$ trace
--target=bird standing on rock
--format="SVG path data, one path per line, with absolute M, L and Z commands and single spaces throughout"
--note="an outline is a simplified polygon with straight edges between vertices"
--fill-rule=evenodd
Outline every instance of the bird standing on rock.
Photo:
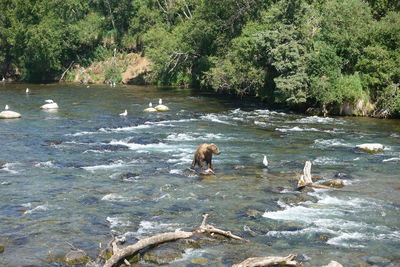
M 58 104 L 53 101 L 54 100 L 49 99 L 44 101 L 48 104 L 45 104 L 40 107 L 42 109 L 58 109 Z
M 150 106 L 143 111 L 146 112 L 157 112 L 157 110 L 156 109 L 152 107 L 152 103 L 150 101 L 149 105 Z
M 169 108 L 165 105 L 162 104 L 162 100 L 160 97 L 159 101 L 159 105 L 158 105 L 154 108 L 158 111 L 169 111 Z

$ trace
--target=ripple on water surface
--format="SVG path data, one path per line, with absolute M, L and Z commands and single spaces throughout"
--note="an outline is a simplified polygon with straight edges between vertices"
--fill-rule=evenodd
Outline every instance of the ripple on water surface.
M 107 243 L 110 237 L 109 233 L 128 236 L 135 240 L 159 233 L 179 229 L 194 229 L 201 221 L 201 213 L 210 213 L 209 223 L 250 239 L 251 245 L 234 242 L 204 244 L 201 249 L 186 249 L 182 258 L 170 265 L 186 265 L 199 258 L 207 259 L 210 265 L 228 266 L 250 255 L 260 256 L 296 253 L 308 255 L 310 266 L 321 266 L 334 259 L 351 266 L 352 260 L 360 254 L 371 256 L 378 254 L 396 261 L 400 228 L 399 177 L 396 170 L 400 157 L 399 122 L 369 119 L 307 116 L 266 109 L 252 100 L 235 102 L 206 92 L 195 93 L 185 89 L 122 86 L 113 88 L 98 86 L 83 88 L 66 85 L 29 85 L 33 93 L 28 99 L 19 95 L 28 86 L 17 84 L 0 87 L 0 99 L 5 99 L 25 115 L 21 120 L 10 122 L 0 121 L 1 140 L 0 167 L 0 246 L 5 239 L 6 252 L 0 258 L 0 266 L 42 265 L 51 247 L 56 255 L 63 255 L 70 250 L 67 241 L 93 255 L 97 254 L 98 242 Z M 313 162 L 312 173 L 329 180 L 340 172 L 346 186 L 343 190 L 332 191 L 318 190 L 314 193 L 303 193 L 295 190 L 295 176 L 302 171 L 306 159 Z M 191 164 L 195 147 L 204 142 L 217 144 L 223 153 L 212 157 L 216 175 L 205 176 L 186 170 Z M 389 149 L 377 154 L 360 153 L 353 150 L 354 145 L 367 142 L 382 143 Z M 144 114 L 142 108 L 161 97 L 166 101 L 171 110 L 166 113 Z M 50 94 L 61 105 L 57 113 L 40 112 L 37 108 Z M 269 169 L 262 165 L 263 154 L 268 155 Z M 129 114 L 125 119 L 117 115 L 126 108 Z

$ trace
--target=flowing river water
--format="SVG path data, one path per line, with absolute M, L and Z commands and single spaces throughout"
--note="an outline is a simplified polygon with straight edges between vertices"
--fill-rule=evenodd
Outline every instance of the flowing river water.
M 249 239 L 249 244 L 230 240 L 206 244 L 196 249 L 185 249 L 181 258 L 168 265 L 173 266 L 195 266 L 193 258 L 207 266 L 229 266 L 251 256 L 285 256 L 291 253 L 297 253 L 305 266 L 322 266 L 332 260 L 340 261 L 344 266 L 400 266 L 400 121 L 365 118 L 307 116 L 271 110 L 253 101 L 243 101 L 226 98 L 207 92 L 196 92 L 186 89 L 126 86 L 113 88 L 104 86 L 50 85 L 6 84 L 0 86 L 0 106 L 9 105 L 11 110 L 21 113 L 23 118 L 14 120 L 0 120 L 0 244 L 6 248 L 0 255 L 0 266 L 60 266 L 48 262 L 49 258 L 68 253 L 71 244 L 95 257 L 99 250 L 99 243 L 106 244 L 114 233 L 135 239 L 177 229 L 192 230 L 200 224 L 202 213 L 209 213 L 209 223 Z M 312 174 L 326 180 L 341 176 L 346 186 L 340 190 L 319 189 L 306 193 L 296 191 L 296 175 L 301 172 L 306 160 L 312 160 Z M 199 176 L 187 170 L 191 163 L 196 146 L 205 142 L 217 144 L 222 153 L 213 157 L 216 176 Z M 386 148 L 382 153 L 369 154 L 356 151 L 353 147 L 363 143 L 382 143 Z M 160 97 L 172 111 L 160 113 L 143 113 L 149 102 L 157 103 Z M 39 109 L 46 99 L 53 99 L 60 107 L 58 111 L 48 112 Z M 262 165 L 263 154 L 268 156 L 269 169 Z M 125 117 L 119 116 L 126 108 L 129 114 Z M 27 86 L 31 92 L 25 93 Z

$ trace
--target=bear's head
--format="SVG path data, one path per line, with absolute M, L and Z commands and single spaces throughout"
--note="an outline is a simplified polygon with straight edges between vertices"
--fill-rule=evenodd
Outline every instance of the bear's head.
M 222 153 L 220 152 L 218 146 L 214 144 L 209 144 L 211 145 L 208 145 L 207 149 L 212 152 L 212 153 L 218 155 Z

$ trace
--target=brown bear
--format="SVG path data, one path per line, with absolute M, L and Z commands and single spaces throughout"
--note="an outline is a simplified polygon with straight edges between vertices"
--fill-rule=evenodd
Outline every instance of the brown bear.
M 198 165 L 203 172 L 204 169 L 202 165 L 204 160 L 207 164 L 208 169 L 205 171 L 208 172 L 214 173 L 213 170 L 211 160 L 212 162 L 212 155 L 214 154 L 218 155 L 222 152 L 220 152 L 218 147 L 214 144 L 209 144 L 206 143 L 202 144 L 196 149 L 193 162 L 192 161 L 191 169 L 194 169 L 196 164 L 198 164 Z

